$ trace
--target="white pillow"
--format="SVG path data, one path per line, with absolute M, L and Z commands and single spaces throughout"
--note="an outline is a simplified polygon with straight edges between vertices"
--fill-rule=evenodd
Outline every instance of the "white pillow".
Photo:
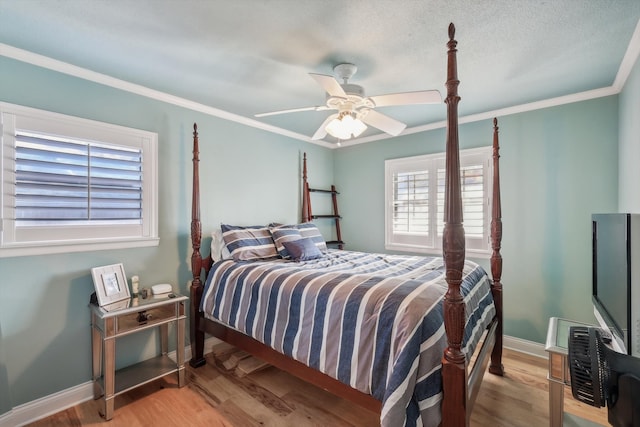
M 211 234 L 212 238 L 211 245 L 211 256 L 214 262 L 216 262 L 222 259 L 232 259 L 231 255 L 226 247 L 225 243 L 222 236 L 222 232 L 221 228 L 216 228 Z

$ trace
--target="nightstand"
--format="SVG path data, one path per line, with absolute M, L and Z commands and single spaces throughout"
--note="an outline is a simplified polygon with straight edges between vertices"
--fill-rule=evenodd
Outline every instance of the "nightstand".
M 187 297 L 175 294 L 171 299 L 166 294 L 145 298 L 133 298 L 100 307 L 91 303 L 92 355 L 94 399 L 103 398 L 103 415 L 107 421 L 113 417 L 115 396 L 169 374 L 177 373 L 179 388 L 185 385 L 184 351 L 185 343 L 185 304 Z M 160 327 L 161 352 L 158 356 L 115 371 L 116 338 L 156 327 Z M 168 334 L 169 324 L 176 322 L 176 360 L 174 361 L 168 357 Z
M 564 415 L 564 386 L 570 385 L 569 368 L 567 361 L 568 347 L 569 328 L 573 326 L 594 326 L 560 318 L 552 317 L 549 321 L 545 350 L 549 353 L 549 365 L 548 370 L 549 392 L 550 427 L 562 427 Z

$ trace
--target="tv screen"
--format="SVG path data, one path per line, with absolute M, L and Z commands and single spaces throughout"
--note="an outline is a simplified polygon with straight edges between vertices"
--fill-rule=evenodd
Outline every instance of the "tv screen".
M 630 354 L 631 344 L 631 311 L 632 267 L 634 263 L 631 257 L 633 237 L 632 232 L 632 222 L 629 214 L 594 214 L 593 219 L 593 300 L 597 315 L 603 318 L 598 320 L 605 325 L 614 336 L 614 340 L 623 348 L 617 350 Z

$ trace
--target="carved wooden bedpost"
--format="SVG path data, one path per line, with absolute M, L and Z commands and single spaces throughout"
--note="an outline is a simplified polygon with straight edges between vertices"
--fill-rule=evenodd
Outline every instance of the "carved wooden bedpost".
M 200 210 L 199 183 L 199 148 L 198 141 L 197 124 L 194 122 L 193 141 L 193 175 L 192 198 L 192 215 L 191 228 L 192 250 L 191 263 L 193 278 L 190 293 L 190 313 L 191 319 L 190 326 L 190 337 L 192 349 L 192 357 L 189 364 L 193 367 L 203 366 L 206 362 L 203 356 L 204 348 L 204 333 L 199 330 L 200 319 L 198 306 L 202 296 L 203 288 L 201 280 L 202 264 L 202 259 L 200 250 L 202 233 L 201 229 Z
M 307 222 L 311 220 L 311 209 L 309 195 L 309 187 L 307 179 L 307 164 L 306 151 L 303 155 L 303 171 L 302 200 L 302 207 L 301 222 Z
M 493 192 L 491 234 L 492 255 L 490 261 L 491 265 L 492 279 L 491 291 L 496 309 L 496 315 L 498 319 L 496 333 L 496 341 L 492 352 L 489 370 L 492 374 L 500 375 L 504 375 L 504 369 L 502 363 L 503 329 L 503 321 L 502 286 L 501 282 L 502 268 L 502 257 L 500 253 L 502 236 L 501 206 L 500 191 L 499 157 L 499 129 L 496 117 L 494 118 L 493 159 Z
M 445 100 L 447 109 L 446 158 L 445 202 L 444 215 L 443 252 L 448 290 L 444 298 L 444 319 L 448 345 L 442 358 L 443 392 L 445 397 L 442 409 L 442 426 L 464 426 L 468 424 L 467 407 L 467 392 L 466 359 L 462 349 L 462 344 L 465 321 L 465 305 L 460 289 L 465 258 L 465 236 L 462 221 L 462 199 L 461 195 L 457 105 L 460 99 L 457 92 L 459 81 L 457 77 L 457 67 L 455 31 L 454 24 L 449 25 L 447 81 L 447 96 Z

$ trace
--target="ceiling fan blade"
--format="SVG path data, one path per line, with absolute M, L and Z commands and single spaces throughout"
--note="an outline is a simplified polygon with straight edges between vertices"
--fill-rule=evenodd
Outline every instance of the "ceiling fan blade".
M 311 73 L 308 74 L 330 95 L 333 96 L 342 97 L 346 97 L 347 95 L 337 80 L 333 76 Z
M 330 121 L 337 117 L 338 117 L 338 113 L 331 115 L 325 119 L 325 120 L 317 130 L 314 134 L 311 139 L 314 140 L 319 140 L 324 138 L 327 134 L 326 127 Z
M 368 112 L 359 117 L 363 122 L 393 136 L 397 136 L 406 128 L 406 124 L 403 123 L 386 115 L 380 113 L 374 110 L 368 110 Z
M 276 111 L 263 113 L 259 113 L 254 115 L 256 117 L 263 117 L 281 114 L 297 112 L 308 111 L 322 111 L 330 109 L 326 106 L 314 106 L 310 107 L 306 107 L 290 109 Z
M 437 90 L 428 90 L 424 91 L 397 93 L 373 96 L 369 97 L 374 103 L 378 107 L 386 106 L 403 105 L 432 104 L 437 104 L 442 102 L 441 93 Z

